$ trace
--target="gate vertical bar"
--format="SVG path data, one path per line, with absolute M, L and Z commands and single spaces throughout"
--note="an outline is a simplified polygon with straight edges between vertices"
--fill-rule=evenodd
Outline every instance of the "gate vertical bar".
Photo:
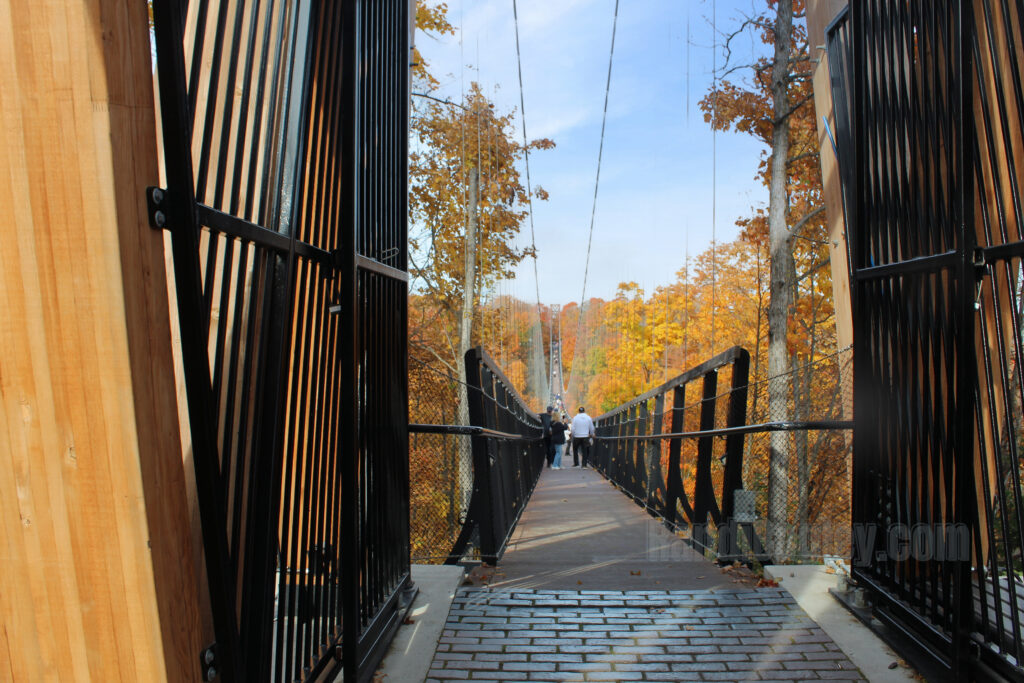
M 165 153 L 164 163 L 169 195 L 179 209 L 167 216 L 172 233 L 171 240 L 179 317 L 194 322 L 180 325 L 182 351 L 195 361 L 184 368 L 197 494 L 201 511 L 200 517 L 218 658 L 224 683 L 234 682 L 240 661 L 238 625 L 234 617 L 235 584 L 231 570 L 225 529 L 215 522 L 226 514 L 225 502 L 217 485 L 220 475 L 214 431 L 206 330 L 198 322 L 205 318 L 201 297 L 202 286 L 198 259 L 200 226 L 195 208 L 192 159 L 189 153 L 192 144 L 191 125 L 192 113 L 183 94 L 187 92 L 183 46 L 185 5 L 183 0 L 154 0 L 154 40 L 158 57 L 159 84 Z
M 957 448 L 955 521 L 967 524 L 974 534 L 978 533 L 977 507 L 974 503 L 975 406 L 978 394 L 975 337 L 975 318 L 977 314 L 974 297 L 976 281 L 974 258 L 976 235 L 974 224 L 974 149 L 975 139 L 972 89 L 974 28 L 973 1 L 959 0 L 958 6 L 959 118 L 961 123 L 959 158 L 959 242 L 960 316 L 961 344 L 957 371 L 958 397 L 957 406 Z M 953 672 L 959 679 L 970 674 L 970 645 L 974 617 L 971 563 L 969 559 L 957 557 L 955 563 L 954 625 Z
M 264 321 L 265 354 L 258 363 L 264 368 L 257 391 L 260 398 L 257 442 L 252 462 L 252 492 L 249 498 L 246 535 L 251 541 L 247 546 L 241 585 L 240 644 L 243 660 L 244 680 L 263 681 L 271 679 L 271 660 L 268 653 L 271 649 L 278 545 L 278 518 L 281 501 L 281 480 L 284 456 L 282 445 L 290 363 L 293 297 L 296 263 L 295 246 L 302 201 L 293 195 L 303 174 L 305 156 L 301 149 L 305 138 L 311 51 L 309 38 L 315 19 L 308 2 L 300 2 L 294 18 L 292 53 L 285 104 L 288 120 L 285 130 L 285 147 L 280 172 L 292 177 L 277 190 L 279 212 L 275 228 L 289 239 L 289 251 L 274 255 L 266 276 L 266 284 L 272 293 L 265 302 Z
M 357 241 L 360 211 L 360 174 L 359 141 L 361 109 L 359 105 L 362 53 L 360 26 L 363 0 L 350 0 L 344 3 L 341 37 L 343 54 L 341 86 L 342 120 L 349 124 L 341 133 L 342 186 L 340 208 L 340 248 L 336 254 L 339 282 L 339 337 L 341 380 L 339 460 L 341 467 L 342 485 L 341 516 L 342 538 L 349 549 L 342 553 L 343 578 L 342 584 L 342 646 L 344 683 L 354 683 L 358 679 L 360 619 L 360 563 L 361 547 L 359 511 L 359 408 L 356 390 L 358 383 L 358 340 Z

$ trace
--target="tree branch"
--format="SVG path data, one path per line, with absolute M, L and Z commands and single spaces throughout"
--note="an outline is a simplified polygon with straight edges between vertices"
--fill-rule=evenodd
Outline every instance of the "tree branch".
M 804 97 L 787 110 L 784 114 L 773 120 L 773 124 L 777 126 L 807 103 L 813 99 L 813 92 Z
M 825 211 L 826 206 L 822 204 L 809 212 L 798 221 L 789 231 L 792 235 L 796 236 L 807 224 L 811 220 L 816 216 Z
M 453 102 L 449 100 L 436 97 L 426 93 L 412 92 L 412 95 L 420 97 L 444 104 L 461 108 L 465 111 L 469 111 L 469 109 L 463 105 Z
M 830 258 L 827 258 L 822 261 L 818 263 L 811 268 L 806 272 L 798 277 L 798 283 L 804 280 L 825 266 L 830 264 Z
M 797 162 L 806 158 L 816 157 L 820 156 L 820 150 L 815 150 L 813 151 L 799 154 L 787 160 L 787 165 L 795 164 Z
M 458 374 L 458 370 L 445 360 L 430 347 L 425 344 L 414 342 L 412 343 L 416 346 L 427 351 L 436 359 L 452 372 L 457 378 Z

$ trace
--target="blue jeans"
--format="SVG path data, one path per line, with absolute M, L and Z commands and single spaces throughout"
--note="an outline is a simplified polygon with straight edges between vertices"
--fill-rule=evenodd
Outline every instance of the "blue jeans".
M 553 444 L 555 450 L 555 454 L 552 465 L 554 467 L 560 467 L 564 448 L 565 448 L 565 443 L 561 444 Z

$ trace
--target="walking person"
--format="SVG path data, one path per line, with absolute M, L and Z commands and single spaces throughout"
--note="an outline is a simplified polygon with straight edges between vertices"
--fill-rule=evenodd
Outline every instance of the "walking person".
M 549 468 L 552 466 L 555 455 L 554 445 L 552 441 L 552 424 L 554 420 L 553 411 L 553 406 L 549 405 L 546 409 L 546 413 L 541 416 L 543 432 L 543 440 L 545 448 L 545 457 Z
M 566 442 L 566 433 L 570 427 L 567 420 L 567 416 L 563 414 L 561 421 L 557 420 L 553 420 L 551 427 L 551 440 L 555 450 L 553 464 L 551 468 L 556 470 L 561 469 L 561 461 Z
M 572 421 L 571 432 L 573 444 L 573 451 L 574 467 L 580 467 L 580 454 L 582 450 L 582 467 L 587 467 L 589 463 L 590 446 L 595 435 L 595 430 L 592 418 L 586 412 L 584 407 L 580 406 L 577 414 Z

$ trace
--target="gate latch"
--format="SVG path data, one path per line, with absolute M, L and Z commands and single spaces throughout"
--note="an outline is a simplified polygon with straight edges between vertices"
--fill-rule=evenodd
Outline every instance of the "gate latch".
M 981 310 L 981 298 L 986 274 L 987 276 L 988 260 L 983 248 L 975 248 L 972 258 L 972 265 L 974 270 L 975 282 L 975 301 L 974 306 L 975 310 Z
M 200 653 L 200 662 L 204 681 L 212 681 L 216 679 L 219 674 L 218 668 L 217 649 L 217 644 L 213 643 Z
M 167 200 L 167 190 L 157 187 L 146 187 L 147 210 L 150 226 L 155 229 L 164 229 L 167 225 L 167 215 L 168 211 Z

